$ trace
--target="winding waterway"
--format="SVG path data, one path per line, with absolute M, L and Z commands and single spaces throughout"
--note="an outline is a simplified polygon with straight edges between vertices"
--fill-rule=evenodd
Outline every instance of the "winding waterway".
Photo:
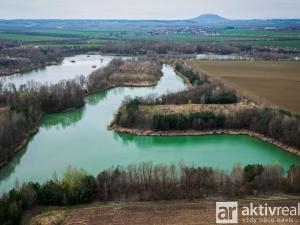
M 236 164 L 243 165 L 257 163 L 267 164 L 278 163 L 286 169 L 294 163 L 300 163 L 300 158 L 283 151 L 272 145 L 252 137 L 241 135 L 234 136 L 230 135 L 191 136 L 169 137 L 137 136 L 125 134 L 120 134 L 107 130 L 107 126 L 112 119 L 114 114 L 125 96 L 145 96 L 151 94 L 160 95 L 169 91 L 177 91 L 186 88 L 182 79 L 176 75 L 170 66 L 164 64 L 163 69 L 164 75 L 156 87 L 140 88 L 117 88 L 86 97 L 86 107 L 70 112 L 47 115 L 41 120 L 39 132 L 31 138 L 27 146 L 14 157 L 0 172 L 0 193 L 6 191 L 13 187 L 17 181 L 21 183 L 25 181 L 35 181 L 42 182 L 52 178 L 55 172 L 59 177 L 68 165 L 82 168 L 94 175 L 104 169 L 119 165 L 126 165 L 148 161 L 155 163 L 176 163 L 181 161 L 194 166 L 211 166 L 227 170 Z M 45 76 L 47 82 L 57 82 L 56 78 L 52 79 L 50 67 L 42 71 L 35 71 L 19 76 L 22 81 L 31 79 L 37 76 Z M 86 56 L 75 56 L 76 62 L 72 63 L 74 70 L 74 75 L 79 72 L 84 72 L 84 68 L 80 71 L 75 63 L 81 63 L 80 59 L 87 60 Z M 55 67 L 67 65 L 70 72 L 73 68 L 67 63 L 63 63 Z M 13 82 L 20 82 L 16 76 Z M 98 60 L 102 56 L 93 56 Z M 91 69 L 90 65 L 86 65 L 86 69 Z M 57 70 L 64 71 L 63 67 Z M 64 60 L 69 62 L 69 57 Z

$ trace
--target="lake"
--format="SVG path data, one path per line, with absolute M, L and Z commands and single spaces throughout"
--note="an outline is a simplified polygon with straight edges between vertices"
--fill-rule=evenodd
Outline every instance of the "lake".
M 60 81 L 65 79 L 65 80 L 74 78 L 81 75 L 86 76 L 95 70 L 102 67 L 107 65 L 114 57 L 113 56 L 93 55 L 78 55 L 70 57 L 65 57 L 63 61 L 60 64 L 48 66 L 44 68 L 35 69 L 34 71 L 28 72 L 21 74 L 16 74 L 9 76 L 0 77 L 4 84 L 13 83 L 17 86 L 20 86 L 21 84 L 25 84 L 29 81 L 33 80 L 40 83 L 56 83 Z M 129 57 L 121 57 L 124 58 L 131 58 Z
M 300 158 L 281 150 L 275 146 L 255 138 L 244 135 L 220 135 L 194 136 L 165 137 L 139 136 L 120 134 L 107 130 L 107 126 L 111 121 L 118 108 L 126 96 L 145 96 L 151 94 L 160 95 L 164 93 L 182 90 L 187 87 L 181 78 L 175 74 L 172 67 L 164 64 L 163 69 L 164 75 L 155 87 L 141 88 L 116 88 L 86 97 L 86 106 L 71 112 L 59 113 L 44 116 L 40 123 L 39 132 L 31 138 L 27 146 L 14 157 L 7 166 L 0 170 L 0 192 L 2 193 L 12 188 L 16 182 L 33 181 L 42 182 L 52 178 L 55 173 L 59 178 L 65 170 L 68 165 L 82 168 L 94 175 L 105 169 L 120 165 L 127 165 L 141 162 L 166 163 L 173 163 L 184 162 L 189 165 L 200 166 L 210 166 L 222 169 L 228 170 L 237 164 L 243 165 L 256 163 L 267 164 L 279 163 L 286 170 L 291 164 L 300 163 Z M 63 78 L 75 76 L 79 72 L 84 73 L 84 68 L 80 72 L 76 63 L 85 64 L 79 60 L 87 60 L 87 56 L 76 56 L 74 65 L 66 62 L 55 67 L 62 67 L 66 66 L 69 68 L 57 68 L 52 71 L 69 71 L 68 75 L 60 74 Z M 47 77 L 46 82 L 57 82 L 57 73 L 52 76 L 50 67 L 44 70 L 31 72 L 18 77 L 24 81 L 39 75 Z M 103 56 L 92 56 L 97 60 Z M 86 65 L 87 70 L 91 71 L 90 65 Z M 20 82 L 16 76 L 14 82 Z M 74 70 L 72 76 L 72 67 Z

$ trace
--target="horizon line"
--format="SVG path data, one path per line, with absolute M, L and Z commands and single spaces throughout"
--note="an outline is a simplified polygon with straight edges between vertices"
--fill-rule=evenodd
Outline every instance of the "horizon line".
M 202 16 L 211 15 L 217 16 L 228 20 L 238 20 L 242 21 L 251 20 L 300 20 L 300 17 L 285 17 L 255 18 L 231 18 L 222 16 L 218 14 L 210 13 L 206 13 L 194 17 L 182 19 L 177 18 L 179 19 L 172 18 L 168 19 L 164 18 L 131 18 L 133 19 L 125 18 L 33 18 L 0 18 L 0 20 L 7 20 L 5 21 L 14 20 L 104 20 L 111 21 L 115 20 L 134 21 L 190 21 Z

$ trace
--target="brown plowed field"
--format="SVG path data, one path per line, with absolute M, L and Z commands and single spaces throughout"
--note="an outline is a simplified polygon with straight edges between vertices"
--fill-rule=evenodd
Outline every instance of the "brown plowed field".
M 300 61 L 205 61 L 195 60 L 190 62 L 190 65 L 196 70 L 204 72 L 212 76 L 221 78 L 232 86 L 236 88 L 249 97 L 271 106 L 276 106 L 300 114 Z

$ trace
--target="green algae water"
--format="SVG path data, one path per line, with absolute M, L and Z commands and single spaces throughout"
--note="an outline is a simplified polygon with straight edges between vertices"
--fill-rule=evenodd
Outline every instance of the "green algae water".
M 150 94 L 159 95 L 164 93 L 177 91 L 186 88 L 182 79 L 176 75 L 170 66 L 164 64 L 163 69 L 164 75 L 155 87 L 141 88 L 117 88 L 86 97 L 86 107 L 70 112 L 47 115 L 41 120 L 39 132 L 31 138 L 27 146 L 12 159 L 9 164 L 0 171 L 0 192 L 2 193 L 12 188 L 17 181 L 21 183 L 27 181 L 42 182 L 52 178 L 54 174 L 60 177 L 68 165 L 82 168 L 94 175 L 105 169 L 120 165 L 124 166 L 141 162 L 166 163 L 175 163 L 182 162 L 195 166 L 208 166 L 228 170 L 237 164 L 243 165 L 256 163 L 267 164 L 277 163 L 283 166 L 286 171 L 292 164 L 300 163 L 300 158 L 281 150 L 275 146 L 255 138 L 244 135 L 219 135 L 164 137 L 142 136 L 115 133 L 107 130 L 107 126 L 111 121 L 114 114 L 126 96 L 145 96 Z M 51 75 L 47 75 L 51 81 Z

